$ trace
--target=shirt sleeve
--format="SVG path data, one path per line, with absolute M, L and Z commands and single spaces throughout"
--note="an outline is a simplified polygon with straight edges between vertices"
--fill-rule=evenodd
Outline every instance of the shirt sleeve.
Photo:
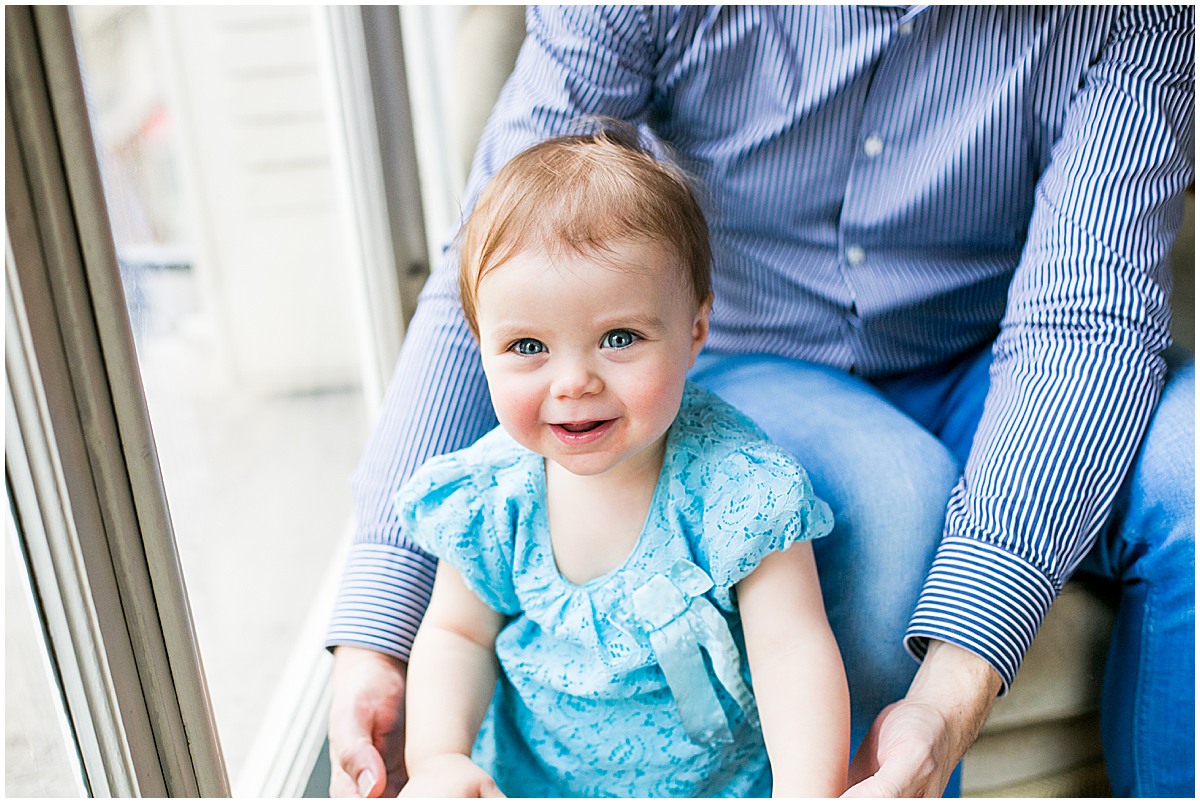
M 965 472 L 950 501 L 944 536 L 906 635 L 907 648 L 920 659 L 931 637 L 954 643 L 981 655 L 999 671 L 1006 691 L 1050 605 L 1102 529 L 1162 392 L 1166 370 L 1162 353 L 1169 344 L 1170 286 L 1167 256 L 1183 215 L 1183 192 L 1193 178 L 1194 9 L 1142 7 L 1122 15 L 1074 99 L 1048 165 L 1038 184 L 1027 242 L 1011 286 L 991 376 L 991 387 Z
M 457 261 L 449 245 L 423 291 L 377 421 L 351 481 L 357 528 L 325 642 L 328 648 L 343 644 L 369 647 L 405 659 L 431 593 L 435 561 L 406 538 L 392 505 L 393 495 L 427 458 L 463 447 L 496 425 L 476 347 L 463 318 L 456 288 Z M 656 22 L 640 7 L 531 7 L 527 13 L 527 35 L 517 62 L 482 135 L 464 197 L 464 208 L 469 208 L 488 179 L 513 155 L 543 139 L 569 130 L 582 116 L 603 115 L 641 122 L 652 98 Z

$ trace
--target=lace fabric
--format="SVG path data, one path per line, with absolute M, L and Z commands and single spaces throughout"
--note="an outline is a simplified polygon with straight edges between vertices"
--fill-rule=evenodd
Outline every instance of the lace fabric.
M 474 755 L 509 796 L 752 796 L 770 793 L 769 770 L 754 707 L 733 587 L 767 555 L 801 540 L 824 536 L 833 528 L 829 506 L 814 496 L 806 473 L 743 415 L 705 390 L 688 384 L 680 412 L 670 430 L 662 469 L 643 531 L 627 560 L 607 574 L 577 586 L 562 577 L 555 564 L 546 517 L 544 461 L 497 428 L 467 449 L 430 460 L 397 495 L 397 508 L 410 539 L 455 567 L 484 603 L 510 618 L 495 643 L 502 678 Z

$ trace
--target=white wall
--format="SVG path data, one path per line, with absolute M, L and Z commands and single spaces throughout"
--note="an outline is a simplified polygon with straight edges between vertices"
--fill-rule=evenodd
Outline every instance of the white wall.
M 222 339 L 226 377 L 240 387 L 265 394 L 307 392 L 357 385 L 361 371 L 351 324 L 351 301 L 329 145 L 311 10 L 303 6 L 219 7 L 154 6 L 169 82 L 169 104 L 178 136 L 184 183 L 198 231 L 192 232 L 197 275 L 205 291 L 205 307 L 217 320 L 205 335 Z

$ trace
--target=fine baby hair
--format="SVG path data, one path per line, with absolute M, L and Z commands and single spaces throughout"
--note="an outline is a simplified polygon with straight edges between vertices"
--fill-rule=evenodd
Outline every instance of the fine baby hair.
M 636 127 L 618 120 L 604 119 L 591 122 L 592 131 L 548 139 L 517 155 L 500 170 L 481 194 L 461 233 L 459 287 L 464 314 L 472 332 L 478 337 L 476 306 L 478 286 L 483 277 L 520 252 L 536 249 L 549 254 L 575 252 L 593 257 L 616 242 L 658 243 L 674 251 L 684 288 L 691 291 L 699 304 L 711 296 L 711 253 L 706 222 L 689 177 L 669 160 L 657 158 L 641 141 Z

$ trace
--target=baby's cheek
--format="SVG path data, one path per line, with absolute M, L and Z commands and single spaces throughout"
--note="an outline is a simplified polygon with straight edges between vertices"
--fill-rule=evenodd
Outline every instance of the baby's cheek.
M 667 370 L 650 373 L 649 381 L 639 382 L 632 390 L 634 397 L 633 402 L 641 413 L 642 417 L 646 419 L 672 421 L 678 411 L 684 385 L 684 373 Z
M 521 387 L 519 383 L 500 383 L 491 387 L 493 404 L 499 421 L 510 434 L 520 442 L 525 443 L 526 439 L 533 436 L 538 428 L 541 397 Z

